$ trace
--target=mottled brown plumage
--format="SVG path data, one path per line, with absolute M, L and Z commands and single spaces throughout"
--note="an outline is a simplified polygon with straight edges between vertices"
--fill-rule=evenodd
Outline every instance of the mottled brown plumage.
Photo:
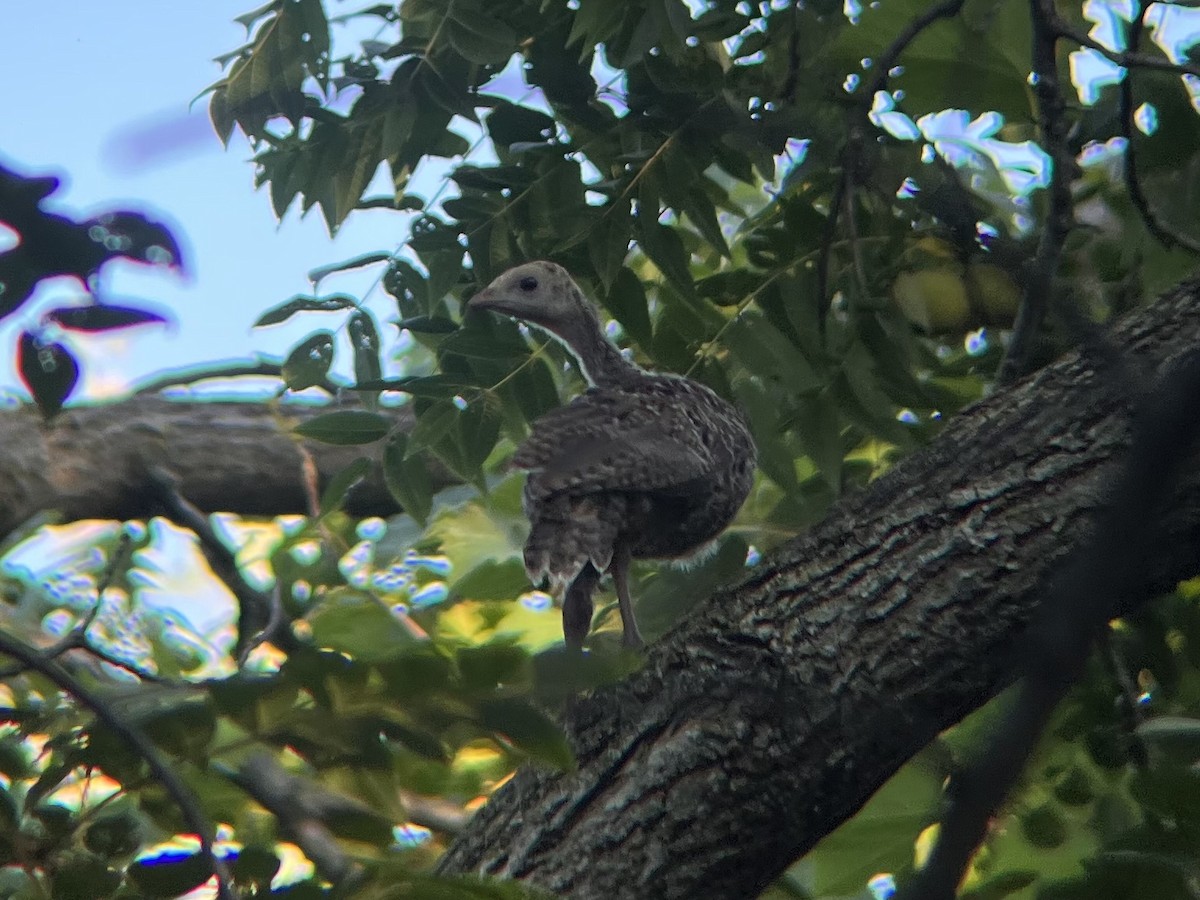
M 593 592 L 604 571 L 613 575 L 621 608 L 626 645 L 642 645 L 628 590 L 628 564 L 635 558 L 678 558 L 692 555 L 717 536 L 737 512 L 750 489 L 757 453 L 741 414 L 707 387 L 684 377 L 649 373 L 625 358 L 605 337 L 596 312 L 562 266 L 540 260 L 510 269 L 472 299 L 468 306 L 510 315 L 545 329 L 565 343 L 578 361 L 591 387 L 566 405 L 541 417 L 515 455 L 514 465 L 529 472 L 523 503 L 532 527 L 524 552 L 526 570 L 536 584 L 546 577 L 557 591 L 565 587 L 563 602 L 564 636 L 569 647 L 580 648 L 591 623 Z

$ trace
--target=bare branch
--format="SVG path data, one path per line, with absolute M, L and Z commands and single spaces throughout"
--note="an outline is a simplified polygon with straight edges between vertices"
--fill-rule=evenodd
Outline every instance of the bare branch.
M 1025 373 L 1034 342 L 1044 320 L 1065 241 L 1074 223 L 1071 184 L 1078 167 L 1067 141 L 1068 123 L 1057 67 L 1056 50 L 1057 36 L 1052 26 L 1053 0 L 1031 0 L 1032 32 L 1032 68 L 1041 137 L 1052 166 L 1049 188 L 1049 206 L 1037 253 L 1026 281 L 1010 344 L 997 374 L 998 384 L 1008 384 Z
M 168 471 L 160 467 L 153 467 L 148 474 L 152 488 L 171 519 L 196 534 L 206 558 L 214 573 L 225 583 L 238 601 L 239 613 L 237 656 L 240 666 L 252 649 L 265 641 L 276 640 L 282 641 L 286 647 L 291 638 L 290 632 L 282 628 L 283 620 L 278 594 L 268 594 L 257 589 L 248 582 L 237 565 L 234 554 L 213 530 L 209 517 L 194 506 L 179 492 L 177 479 Z
M 876 74 L 869 86 L 859 96 L 859 101 L 847 113 L 847 141 L 841 152 L 841 173 L 831 198 L 816 268 L 817 293 L 821 326 L 823 327 L 828 308 L 829 274 L 830 260 L 844 206 L 852 214 L 853 194 L 864 143 L 864 127 L 876 93 L 886 89 L 891 70 L 911 43 L 924 31 L 938 20 L 955 16 L 963 7 L 965 0 L 941 0 L 919 15 L 914 17 L 882 54 L 875 60 Z M 865 286 L 865 279 L 860 260 L 857 256 L 857 241 L 853 240 L 851 246 L 855 254 L 855 270 L 857 276 Z M 851 230 L 857 232 L 856 224 L 851 222 Z
M 883 53 L 875 61 L 877 73 L 865 95 L 868 106 L 872 103 L 877 92 L 886 89 L 891 69 L 896 65 L 904 51 L 923 31 L 939 20 L 956 16 L 965 4 L 965 0 L 941 0 L 910 21 Z
M 177 401 L 155 396 L 138 395 L 117 403 L 67 409 L 49 425 L 43 425 L 36 410 L 30 407 L 0 412 L 0 535 L 9 534 L 23 522 L 46 510 L 56 510 L 68 521 L 87 518 L 127 520 L 149 518 L 161 505 L 146 485 L 146 471 L 153 465 L 165 466 L 180 479 L 180 492 L 199 509 L 255 516 L 307 512 L 306 496 L 299 476 L 302 446 L 313 456 L 323 484 L 364 453 L 364 449 L 297 440 L 291 427 L 340 407 L 253 402 Z M 398 508 L 385 487 L 378 471 L 350 491 L 346 510 L 360 516 L 395 514 Z M 431 465 L 430 474 L 435 490 L 457 481 L 442 467 Z M 387 411 L 401 430 L 411 427 L 412 411 L 407 407 Z
M 1119 106 L 1119 118 L 1121 134 L 1125 139 L 1124 179 L 1128 193 L 1143 222 L 1152 235 L 1166 248 L 1180 246 L 1194 253 L 1200 253 L 1200 240 L 1177 231 L 1165 223 L 1154 210 L 1144 191 L 1137 169 L 1137 154 L 1135 143 L 1133 81 L 1133 70 L 1129 69 L 1120 83 Z M 1130 26 L 1128 41 L 1130 51 L 1136 51 L 1144 28 L 1144 19 L 1150 4 L 1139 1 L 1136 16 Z
M 1182 75 L 1187 74 L 1200 77 L 1200 65 L 1193 63 L 1174 63 L 1167 59 L 1136 52 L 1136 46 L 1126 50 L 1113 50 L 1100 43 L 1087 34 L 1074 28 L 1059 15 L 1056 10 L 1049 9 L 1046 20 L 1055 36 L 1065 38 L 1084 47 L 1094 50 L 1113 62 L 1126 68 L 1141 68 L 1167 72 Z
M 362 873 L 362 867 L 350 858 L 341 847 L 327 823 L 331 818 L 353 816 L 369 819 L 379 815 L 354 799 L 327 791 L 310 781 L 286 772 L 274 757 L 265 753 L 257 753 L 246 760 L 238 771 L 227 773 L 228 777 L 277 818 L 282 833 L 300 847 L 322 876 L 344 890 L 350 887 Z

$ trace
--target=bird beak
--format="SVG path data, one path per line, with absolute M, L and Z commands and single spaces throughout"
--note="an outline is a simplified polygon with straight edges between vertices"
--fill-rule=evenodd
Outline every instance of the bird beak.
M 494 292 L 490 286 L 475 294 L 468 302 L 466 307 L 470 310 L 490 310 L 495 308 L 497 299 Z

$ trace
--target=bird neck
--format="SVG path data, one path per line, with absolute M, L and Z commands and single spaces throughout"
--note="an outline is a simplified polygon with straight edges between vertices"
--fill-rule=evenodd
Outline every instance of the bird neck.
M 560 330 L 557 335 L 575 358 L 590 385 L 601 387 L 619 387 L 644 374 L 642 369 L 624 357 L 619 349 L 607 339 L 595 314 L 589 308 L 587 313 Z

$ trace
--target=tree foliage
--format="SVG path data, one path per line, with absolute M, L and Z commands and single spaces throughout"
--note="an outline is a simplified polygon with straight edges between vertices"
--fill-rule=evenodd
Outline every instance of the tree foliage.
M 214 851 L 242 895 L 324 896 L 330 883 L 361 897 L 522 897 L 524 887 L 429 876 L 430 864 L 476 806 L 523 761 L 569 769 L 574 756 L 552 713 L 570 695 L 636 668 L 603 626 L 583 662 L 561 654 L 557 621 L 522 572 L 519 482 L 503 465 L 533 420 L 583 385 L 559 347 L 509 322 L 463 314 L 464 299 L 514 262 L 547 257 L 567 266 L 611 318 L 610 333 L 642 364 L 699 378 L 746 410 L 762 465 L 752 497 L 714 556 L 690 572 L 639 569 L 635 592 L 649 636 L 661 635 L 699 600 L 937 432 L 946 416 L 1069 344 L 1083 325 L 1133 308 L 1191 266 L 1200 147 L 1193 81 L 1174 6 L 1156 5 L 1154 45 L 1142 48 L 1148 10 L 1108 11 L 1109 34 L 1073 4 L 890 0 L 870 4 L 650 0 L 408 0 L 341 13 L 321 0 L 275 0 L 242 17 L 249 42 L 227 56 L 208 102 L 217 134 L 247 137 L 276 215 L 317 208 L 332 233 L 359 208 L 393 208 L 409 229 L 400 245 L 315 270 L 318 291 L 270 306 L 258 326 L 309 315 L 315 326 L 279 367 L 284 389 L 353 389 L 363 402 L 304 422 L 299 437 L 363 447 L 363 458 L 311 495 L 309 517 L 241 525 L 240 571 L 226 566 L 243 606 L 242 638 L 205 636 L 137 601 L 160 571 L 161 524 L 113 526 L 93 539 L 72 583 L 29 570 L 7 582 L 5 631 L 43 650 L 15 660 L 0 697 L 11 725 L 0 735 L 3 890 L 16 896 L 174 896 L 210 878 Z M 1189 897 L 1195 869 L 1198 610 L 1190 583 L 1149 611 L 1117 624 L 1053 727 L 963 885 L 969 897 Z M 883 896 L 926 855 L 944 784 L 996 711 L 990 706 L 938 740 L 768 892 L 775 897 Z M 56 246 L 76 247 L 82 225 L 37 211 L 49 185 L 15 180 L 3 220 L 22 210 L 20 251 L 0 256 L 6 311 L 59 269 L 26 263 L 38 225 L 60 228 Z M 52 414 L 69 394 L 62 346 L 23 337 L 21 370 L 38 404 Z M 357 522 L 343 511 L 345 495 L 376 461 L 405 517 Z M 372 265 L 396 306 L 396 320 L 378 323 L 355 296 L 318 289 L 341 271 Z M 153 222 L 125 216 L 122 248 L 88 251 L 65 269 L 86 279 L 112 252 L 178 251 Z M 57 328 L 90 330 L 139 322 L 137 310 L 95 307 L 49 314 Z M 90 692 L 156 748 L 138 756 L 83 697 Z M 382 358 L 390 325 L 405 335 L 404 377 L 384 380 Z M 199 822 L 154 773 L 167 760 L 204 815 Z M 353 384 L 332 380 L 336 329 L 353 345 Z M 1123 77 L 1070 83 L 1066 74 L 1103 61 L 1124 65 Z M 297 846 L 315 867 L 276 877 Z M 401 396 L 415 417 L 401 429 L 387 403 Z M 165 508 L 182 510 L 186 499 L 163 487 Z M 211 561 L 228 553 L 216 539 L 204 542 Z M 264 613 L 250 624 L 244 596 Z M 18 276 L 30 291 L 8 297 Z M 365 197 L 384 178 L 392 190 Z

